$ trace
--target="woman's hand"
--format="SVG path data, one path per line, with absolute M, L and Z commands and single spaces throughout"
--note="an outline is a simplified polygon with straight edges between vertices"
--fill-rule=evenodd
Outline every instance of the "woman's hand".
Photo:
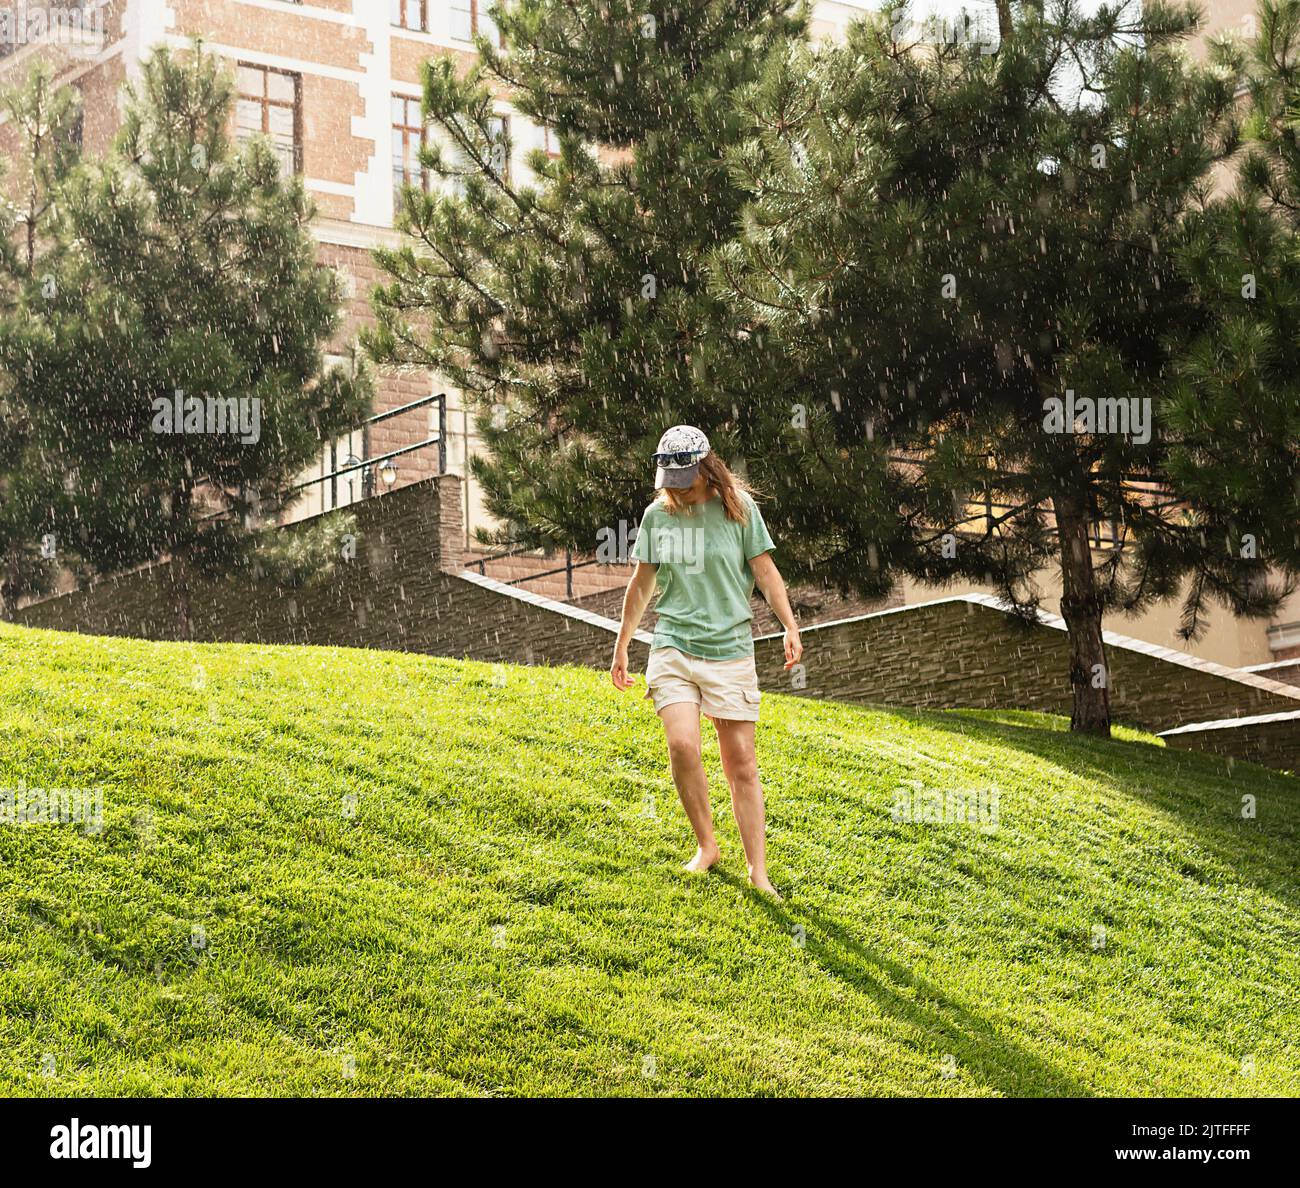
M 639 560 L 624 595 L 620 627 L 610 668 L 611 681 L 619 691 L 626 691 L 635 685 L 628 673 L 628 640 L 634 635 L 636 626 L 641 621 L 655 585 L 657 566 Z
M 786 629 L 784 636 L 785 669 L 788 670 L 800 661 L 803 653 L 803 647 L 799 630 L 797 626 L 793 626 Z
M 615 687 L 621 691 L 625 691 L 633 687 L 634 681 L 628 676 L 628 651 L 625 645 L 616 646 L 610 669 L 611 680 Z
M 786 625 L 784 637 L 785 669 L 789 669 L 799 662 L 803 653 L 803 648 L 800 633 L 784 582 L 772 559 L 771 552 L 765 552 L 749 559 L 749 565 L 756 584 L 773 612 L 781 623 Z

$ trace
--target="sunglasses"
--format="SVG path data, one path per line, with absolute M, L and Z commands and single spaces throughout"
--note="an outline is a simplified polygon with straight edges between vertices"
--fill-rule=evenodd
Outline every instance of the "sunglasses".
M 652 460 L 657 466 L 679 467 L 685 467 L 693 464 L 700 460 L 708 451 L 691 451 L 657 453 L 652 456 Z

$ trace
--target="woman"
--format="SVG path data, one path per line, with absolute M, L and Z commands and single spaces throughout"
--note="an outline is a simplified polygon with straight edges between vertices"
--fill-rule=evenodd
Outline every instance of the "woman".
M 760 699 L 753 653 L 750 598 L 756 584 L 784 626 L 785 668 L 800 661 L 803 646 L 783 581 L 771 557 L 773 543 L 754 500 L 745 487 L 711 451 L 705 434 L 692 426 L 675 426 L 663 434 L 655 455 L 657 499 L 645 511 L 632 553 L 637 565 L 624 597 L 621 625 L 611 667 L 611 680 L 620 691 L 634 687 L 628 673 L 628 644 L 657 585 L 657 622 L 647 669 L 648 692 L 665 729 L 674 783 L 699 845 L 686 870 L 705 872 L 720 859 L 701 754 L 700 712 L 715 725 L 723 769 L 731 789 L 733 809 L 744 846 L 751 885 L 779 899 L 766 870 L 764 800 L 755 757 L 755 731 Z

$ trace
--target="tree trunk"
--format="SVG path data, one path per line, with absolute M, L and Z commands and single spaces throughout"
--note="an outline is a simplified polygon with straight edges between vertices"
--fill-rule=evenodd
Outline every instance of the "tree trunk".
M 4 574 L 0 581 L 0 621 L 15 622 L 18 597 L 18 593 L 21 588 L 21 572 L 17 551 L 11 549 L 5 559 Z
M 1110 737 L 1109 677 L 1102 631 L 1102 602 L 1097 589 L 1088 536 L 1088 522 L 1082 498 L 1070 496 L 1053 500 L 1059 538 L 1062 585 L 1061 613 L 1067 627 L 1071 655 L 1070 676 L 1073 698 L 1071 731 Z
M 180 554 L 173 556 L 171 561 L 174 618 L 174 627 L 177 639 L 183 641 L 192 639 L 192 612 L 189 573 L 185 555 Z
M 192 639 L 192 616 L 189 557 L 189 543 L 186 537 L 192 497 L 192 485 L 188 479 L 188 463 L 186 478 L 171 495 L 171 527 L 169 538 L 170 567 L 172 584 L 175 637 L 180 640 Z
M 1011 0 L 995 0 L 995 6 L 997 11 L 1000 42 L 1005 42 L 1010 39 L 1013 31 L 1013 24 L 1011 6 Z

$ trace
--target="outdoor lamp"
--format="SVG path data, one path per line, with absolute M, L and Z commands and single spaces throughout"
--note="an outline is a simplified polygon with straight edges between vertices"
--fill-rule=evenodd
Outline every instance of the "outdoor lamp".
M 353 453 L 349 453 L 342 463 L 340 470 L 361 465 L 364 461 Z M 350 473 L 346 479 L 348 492 L 348 503 L 354 502 L 355 497 L 355 486 L 353 477 Z M 363 467 L 361 471 L 362 484 L 364 493 L 369 477 L 369 468 Z

